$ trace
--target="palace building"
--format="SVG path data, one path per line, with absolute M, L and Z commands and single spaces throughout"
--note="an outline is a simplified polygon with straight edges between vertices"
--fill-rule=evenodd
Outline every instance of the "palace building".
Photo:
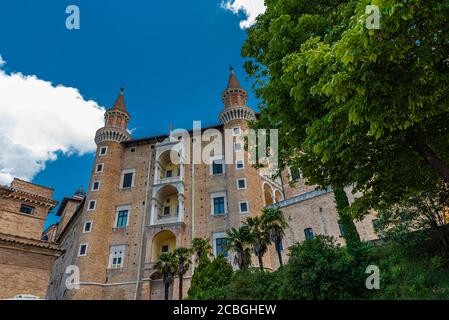
M 42 235 L 42 230 L 48 214 L 58 203 L 52 199 L 54 190 L 14 178 L 10 186 L 0 186 L 0 281 L 1 285 L 0 294 L 0 299 L 11 299 L 17 296 L 30 295 L 41 298 L 45 297 L 54 262 L 63 253 L 59 246 L 46 240 Z
M 60 223 L 48 231 L 48 238 L 60 245 L 64 252 L 54 265 L 47 294 L 47 299 L 163 299 L 164 290 L 162 281 L 153 267 L 161 253 L 171 251 L 177 247 L 190 247 L 193 237 L 209 238 L 215 255 L 224 252 L 224 238 L 231 227 L 238 228 L 247 217 L 259 215 L 263 207 L 270 206 L 281 208 L 289 225 L 283 247 L 287 248 L 295 243 L 318 234 L 327 234 L 335 237 L 339 243 L 344 243 L 339 224 L 332 190 L 319 190 L 306 184 L 299 170 L 287 169 L 280 178 L 273 180 L 269 174 L 250 165 L 242 136 L 248 128 L 248 121 L 255 120 L 256 114 L 247 104 L 247 91 L 241 87 L 232 68 L 228 84 L 222 95 L 223 107 L 219 114 L 219 125 L 202 129 L 202 137 L 176 137 L 170 135 L 133 139 L 127 129 L 133 110 L 126 106 L 123 89 L 112 107 L 105 112 L 105 125 L 96 132 L 95 139 L 97 150 L 87 194 L 80 190 L 74 196 L 64 199 L 57 214 L 61 217 Z M 234 140 L 232 145 L 234 160 L 232 164 L 227 163 L 222 154 L 210 154 L 210 163 L 186 161 L 188 155 L 195 155 L 194 146 L 200 144 L 203 150 L 211 140 L 223 134 L 226 129 L 232 130 Z M 373 217 L 369 216 L 356 225 L 362 239 L 367 240 L 377 239 L 372 221 Z M 65 273 L 67 266 L 77 266 L 79 270 L 79 289 L 68 289 L 66 283 L 71 274 Z M 278 268 L 278 259 L 273 247 L 264 257 L 264 265 L 271 270 Z M 171 153 L 174 147 L 182 145 L 177 149 L 180 161 L 172 161 Z M 189 286 L 193 269 L 185 276 L 185 297 Z M 170 296 L 177 297 L 178 284 L 176 278 Z M 184 143 L 183 139 L 191 139 L 190 143 Z M 226 253 L 232 262 L 232 253 Z

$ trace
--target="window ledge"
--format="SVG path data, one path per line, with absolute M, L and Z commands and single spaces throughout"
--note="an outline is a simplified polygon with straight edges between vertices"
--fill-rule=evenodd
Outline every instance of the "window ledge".
M 128 230 L 128 226 L 124 227 L 115 227 L 111 228 L 113 229 L 113 232 L 126 231 Z

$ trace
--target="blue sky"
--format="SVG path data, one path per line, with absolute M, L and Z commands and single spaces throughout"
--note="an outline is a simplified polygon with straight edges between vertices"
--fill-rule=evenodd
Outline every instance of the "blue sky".
M 222 8 L 220 0 L 168 1 L 164 0 L 96 1 L 89 0 L 51 1 L 15 0 L 2 3 L 0 14 L 0 56 L 4 60 L 3 71 L 5 77 L 20 71 L 23 75 L 34 75 L 39 79 L 77 89 L 86 102 L 92 100 L 100 107 L 109 108 L 114 101 L 122 84 L 125 88 L 125 97 L 128 109 L 133 118 L 129 126 L 134 129 L 133 138 L 167 133 L 170 123 L 176 128 L 191 128 L 193 120 L 201 120 L 204 126 L 218 123 L 218 114 L 222 107 L 220 95 L 227 83 L 230 63 L 234 66 L 242 86 L 250 90 L 250 84 L 242 68 L 244 60 L 240 57 L 240 49 L 246 37 L 245 31 L 240 28 L 241 21 L 245 19 L 244 11 L 237 14 Z M 50 161 L 39 160 L 39 165 L 45 164 L 45 170 L 34 169 L 33 182 L 55 188 L 55 198 L 60 201 L 64 196 L 69 196 L 81 185 L 87 187 L 93 159 L 91 147 L 83 149 L 82 145 L 92 143 L 82 139 L 80 146 L 70 145 L 68 150 L 51 149 Z M 56 128 L 59 121 L 83 131 L 83 120 L 78 118 L 71 120 L 72 115 L 63 109 L 58 114 L 58 105 L 51 110 L 52 117 L 41 125 L 56 136 L 65 134 Z M 66 6 L 74 4 L 80 8 L 81 30 L 66 30 Z M 86 126 L 86 132 L 76 133 L 75 137 L 86 134 L 93 140 L 92 129 Z M 257 102 L 250 92 L 249 105 L 256 108 Z M 96 109 L 86 116 L 99 119 Z M 31 131 L 21 136 L 35 134 Z M 82 148 L 84 155 L 78 155 Z M 34 106 L 31 102 L 28 111 Z M 6 109 L 15 106 L 2 106 Z

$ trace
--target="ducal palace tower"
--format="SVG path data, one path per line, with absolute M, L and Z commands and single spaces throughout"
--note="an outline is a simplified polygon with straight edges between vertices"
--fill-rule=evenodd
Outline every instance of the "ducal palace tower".
M 232 254 L 225 252 L 224 239 L 229 228 L 238 228 L 247 217 L 259 215 L 264 207 L 269 206 L 281 208 L 288 224 L 283 245 L 284 259 L 288 259 L 288 247 L 307 238 L 311 238 L 318 234 L 331 235 L 344 245 L 332 190 L 319 190 L 313 186 L 306 185 L 300 170 L 288 168 L 274 181 L 266 171 L 255 168 L 248 163 L 248 153 L 244 147 L 243 135 L 248 128 L 248 121 L 256 120 L 256 114 L 247 104 L 247 91 L 241 87 L 232 68 L 228 84 L 222 95 L 223 106 L 219 116 L 219 124 L 201 130 L 221 134 L 226 129 L 232 130 L 234 161 L 229 165 L 222 155 L 211 154 L 210 163 L 198 163 L 184 161 L 184 154 L 194 154 L 193 145 L 200 142 L 203 148 L 211 142 L 194 136 L 189 150 L 180 149 L 181 162 L 173 163 L 170 154 L 173 146 L 181 142 L 170 135 L 133 139 L 127 128 L 133 110 L 126 107 L 123 89 L 112 107 L 105 112 L 105 125 L 94 135 L 97 148 L 88 191 L 79 190 L 74 195 L 63 199 L 57 212 L 60 222 L 45 231 L 42 239 L 61 250 L 50 271 L 46 299 L 164 299 L 164 286 L 154 267 L 159 255 L 179 247 L 190 247 L 193 238 L 209 238 L 215 256 L 224 253 L 233 263 Z M 355 223 L 362 240 L 376 240 L 375 216 L 368 216 L 363 220 Z M 276 270 L 280 265 L 275 251 L 272 245 L 264 258 L 264 264 L 267 269 Z M 67 288 L 66 281 L 71 274 L 65 271 L 76 265 L 79 269 L 79 288 Z M 194 269 L 193 265 L 184 278 L 185 297 L 189 287 Z M 169 295 L 174 298 L 178 296 L 177 277 Z M 348 191 L 348 195 L 352 201 L 354 197 Z

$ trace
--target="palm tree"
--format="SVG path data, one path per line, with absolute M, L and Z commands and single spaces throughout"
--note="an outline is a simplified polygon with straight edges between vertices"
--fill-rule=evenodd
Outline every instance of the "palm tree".
M 212 250 L 209 239 L 201 238 L 194 238 L 192 241 L 192 249 L 196 256 L 195 257 L 195 263 L 199 262 L 201 258 L 206 257 L 206 258 L 211 254 Z
M 263 260 L 263 256 L 266 252 L 270 243 L 270 238 L 267 232 L 263 226 L 263 220 L 259 217 L 248 217 L 245 224 L 249 227 L 251 243 L 255 254 L 258 258 L 259 264 L 261 271 L 264 271 Z
M 282 255 L 281 256 L 282 245 L 282 241 L 285 234 L 284 231 L 288 226 L 285 220 L 283 213 L 280 209 L 276 208 L 263 208 L 261 217 L 263 224 L 262 222 L 264 228 L 267 232 L 271 240 L 274 244 L 278 255 L 279 261 L 281 267 L 283 266 Z
M 190 258 L 191 254 L 191 250 L 183 247 L 181 247 L 174 250 L 173 253 L 177 263 L 177 272 L 179 280 L 179 300 L 183 300 L 183 278 L 184 274 L 186 274 L 191 264 L 191 260 Z
M 170 285 L 172 284 L 174 276 L 177 270 L 177 266 L 175 257 L 172 251 L 168 253 L 162 253 L 159 258 L 154 267 L 163 277 L 164 289 L 164 300 L 168 300 Z
M 226 249 L 235 252 L 234 263 L 236 263 L 240 270 L 244 270 L 248 268 L 251 264 L 251 253 L 248 247 L 251 241 L 251 236 L 250 232 L 249 227 L 245 225 L 237 229 L 233 228 L 227 232 L 226 243 Z

